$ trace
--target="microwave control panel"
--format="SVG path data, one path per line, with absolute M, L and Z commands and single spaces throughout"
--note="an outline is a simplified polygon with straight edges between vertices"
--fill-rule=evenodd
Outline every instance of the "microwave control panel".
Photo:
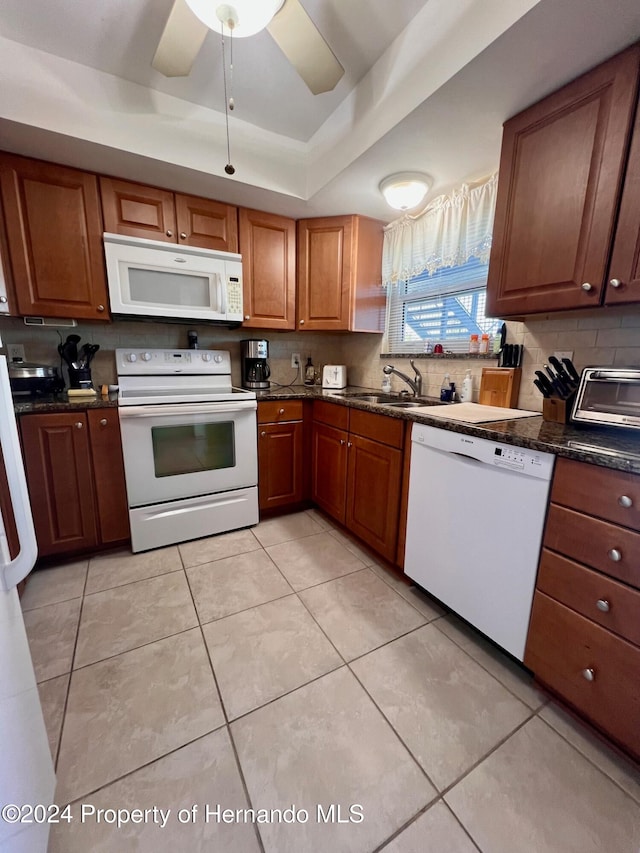
M 242 295 L 242 283 L 240 277 L 236 275 L 229 275 L 227 278 L 227 315 L 232 315 L 242 320 L 243 305 Z

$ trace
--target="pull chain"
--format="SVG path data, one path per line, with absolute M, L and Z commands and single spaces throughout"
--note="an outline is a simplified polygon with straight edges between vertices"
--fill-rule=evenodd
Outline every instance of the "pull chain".
M 230 33 L 230 69 L 229 79 L 230 77 L 229 89 L 230 95 L 228 100 L 229 108 L 233 112 L 235 105 L 233 95 L 233 28 L 231 28 Z
M 230 147 L 229 122 L 229 118 L 228 114 L 230 105 L 227 93 L 227 82 L 225 58 L 225 48 L 224 35 L 222 31 L 221 35 L 222 53 L 223 75 L 225 110 L 226 133 L 227 149 L 227 163 L 225 166 L 225 173 L 232 176 L 235 172 L 235 167 L 231 164 Z

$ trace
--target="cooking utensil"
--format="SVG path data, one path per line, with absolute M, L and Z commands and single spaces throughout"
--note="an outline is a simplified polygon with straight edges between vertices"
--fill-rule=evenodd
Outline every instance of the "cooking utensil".
M 572 379 L 566 371 L 564 367 L 556 357 L 552 355 L 549 358 L 549 363 L 552 365 L 561 381 L 570 389 L 573 387 L 574 383 Z
M 534 378 L 533 383 L 538 389 L 543 396 L 544 398 L 548 398 L 551 396 L 549 394 L 543 386 L 539 379 L 535 379 Z
M 580 377 L 576 369 L 571 360 L 572 359 L 564 358 L 563 357 L 562 362 L 571 378 L 578 385 L 580 381 Z

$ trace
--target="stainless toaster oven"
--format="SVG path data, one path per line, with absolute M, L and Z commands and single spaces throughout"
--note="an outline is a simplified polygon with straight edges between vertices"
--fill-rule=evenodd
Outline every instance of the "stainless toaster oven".
M 583 370 L 572 413 L 572 421 L 579 423 L 606 426 L 617 426 L 640 429 L 640 368 L 626 368 L 590 367 Z

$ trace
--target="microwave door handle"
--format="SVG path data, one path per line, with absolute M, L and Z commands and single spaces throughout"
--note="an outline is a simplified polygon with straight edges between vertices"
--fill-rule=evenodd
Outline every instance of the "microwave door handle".
M 220 314 L 226 315 L 226 298 L 225 289 L 223 285 L 222 277 L 220 273 L 216 273 L 217 299 L 218 309 Z
M 6 591 L 10 590 L 28 575 L 36 561 L 37 553 L 37 546 L 21 452 L 15 418 L 13 414 L 13 403 L 9 381 L 6 357 L 0 355 L 0 442 L 4 459 L 8 486 L 20 548 L 18 554 L 6 564 L 0 564 L 0 588 Z

